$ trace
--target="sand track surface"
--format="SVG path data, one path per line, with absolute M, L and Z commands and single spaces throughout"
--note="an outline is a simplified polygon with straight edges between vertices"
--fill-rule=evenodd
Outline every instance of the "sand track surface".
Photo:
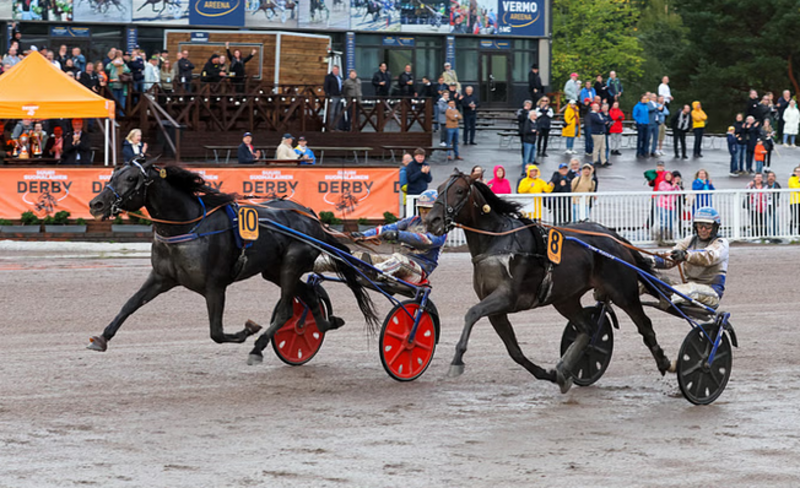
M 721 483 L 729 487 L 800 485 L 800 397 L 798 305 L 800 247 L 775 247 L 734 247 L 723 308 L 731 312 L 741 348 L 735 350 L 731 381 L 713 406 L 695 407 L 681 397 L 674 374 L 662 378 L 631 321 L 622 315 L 613 358 L 606 374 L 596 385 L 560 394 L 556 385 L 536 380 L 510 359 L 487 319 L 476 324 L 465 359 L 466 373 L 455 379 L 445 378 L 467 308 L 478 301 L 471 287 L 472 267 L 467 254 L 446 254 L 433 278 L 433 298 L 442 316 L 442 336 L 431 367 L 417 382 L 399 383 L 389 378 L 380 364 L 377 339 L 367 335 L 351 294 L 343 285 L 326 285 L 337 313 L 348 321 L 346 327 L 328 334 L 320 353 L 304 367 L 287 367 L 267 348 L 262 366 L 245 365 L 252 338 L 246 345 L 217 345 L 210 340 L 204 299 L 182 288 L 161 296 L 129 318 L 104 354 L 84 349 L 90 335 L 98 335 L 149 274 L 150 264 L 141 254 L 114 258 L 70 249 L 67 256 L 54 251 L 6 250 L 0 260 L 0 487 L 98 486 L 103 487 L 234 487 L 329 486 L 333 487 L 696 486 Z M 551 307 L 511 316 L 523 350 L 532 360 L 548 368 L 554 366 L 565 321 Z M 279 289 L 257 278 L 229 288 L 225 318 L 227 332 L 239 331 L 247 319 L 267 323 Z M 649 311 L 662 347 L 674 358 L 689 326 L 661 312 Z M 391 308 L 381 297 L 374 295 L 383 316 Z

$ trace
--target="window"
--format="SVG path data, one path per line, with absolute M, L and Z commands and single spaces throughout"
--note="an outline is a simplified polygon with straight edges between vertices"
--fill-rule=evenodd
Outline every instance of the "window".
M 367 73 L 372 73 L 378 69 L 379 64 L 383 61 L 381 49 L 376 47 L 359 47 L 357 44 L 356 49 L 356 60 L 355 67 L 358 73 L 362 73 L 362 78 Z M 358 41 L 358 35 L 357 37 L 357 43 Z
M 422 76 L 428 76 L 431 81 L 435 82 L 443 70 L 443 54 L 440 49 L 418 49 L 416 51 L 416 65 L 414 68 L 414 72 L 416 77 L 421 80 Z
M 458 75 L 459 81 L 474 81 L 478 80 L 478 52 L 475 50 L 460 50 L 456 46 L 456 65 L 454 68 Z

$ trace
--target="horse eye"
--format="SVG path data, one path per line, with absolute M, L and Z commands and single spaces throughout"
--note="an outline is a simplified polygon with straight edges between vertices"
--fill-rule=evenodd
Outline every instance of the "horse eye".
M 128 176 L 130 177 L 127 177 L 127 181 L 130 182 L 134 182 L 135 180 L 136 179 L 132 176 Z
M 458 188 L 457 190 L 457 194 L 460 195 L 461 195 L 465 192 L 464 191 L 462 188 Z

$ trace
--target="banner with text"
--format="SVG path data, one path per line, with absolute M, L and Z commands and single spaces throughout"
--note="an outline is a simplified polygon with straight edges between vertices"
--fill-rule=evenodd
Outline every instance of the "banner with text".
M 189 3 L 190 8 L 189 15 L 189 23 L 192 25 L 204 25 L 234 27 L 244 27 L 245 23 L 245 4 L 244 0 L 191 0 Z
M 208 185 L 221 191 L 250 197 L 255 202 L 273 198 L 284 197 L 311 208 L 317 212 L 331 211 L 340 219 L 382 219 L 384 212 L 399 213 L 399 170 L 394 168 L 220 168 L 192 168 L 204 177 Z M 42 217 L 64 210 L 70 212 L 72 218 L 90 218 L 88 203 L 102 191 L 112 176 L 111 168 L 77 168 L 61 169 L 39 168 L 2 168 L 0 172 L 0 219 L 19 219 L 22 212 L 31 211 Z

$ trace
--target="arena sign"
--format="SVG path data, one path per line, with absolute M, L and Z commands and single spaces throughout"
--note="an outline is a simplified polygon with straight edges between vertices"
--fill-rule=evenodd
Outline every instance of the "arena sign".
M 385 211 L 399 214 L 398 168 L 277 168 L 273 167 L 225 168 L 208 167 L 192 169 L 203 177 L 209 186 L 223 192 L 234 193 L 256 202 L 274 198 L 286 198 L 310 207 L 317 212 L 328 211 L 343 219 L 382 219 Z M 69 211 L 72 218 L 91 218 L 88 208 L 89 201 L 101 192 L 110 179 L 112 171 L 107 168 L 2 168 L 0 172 L 0 219 L 18 219 L 24 211 L 32 211 L 42 217 L 64 210 Z
M 190 25 L 202 25 L 244 27 L 245 7 L 244 0 L 191 0 L 190 4 L 189 21 Z
M 517 36 L 534 36 L 536 37 L 545 35 L 545 12 L 543 0 L 498 0 L 498 33 L 503 34 Z

